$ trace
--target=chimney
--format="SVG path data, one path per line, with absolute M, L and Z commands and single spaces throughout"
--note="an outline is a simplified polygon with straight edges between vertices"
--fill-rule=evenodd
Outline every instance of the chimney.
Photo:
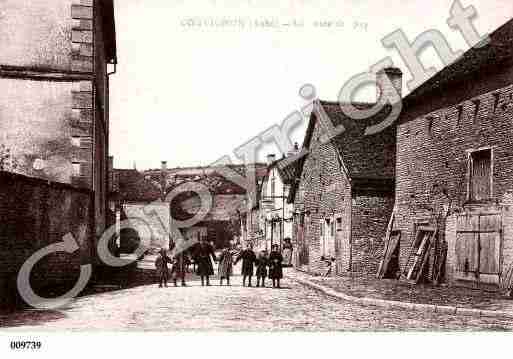
M 276 159 L 276 155 L 274 154 L 268 154 L 267 157 L 267 164 L 268 166 L 272 164 Z
M 162 171 L 166 171 L 167 169 L 167 161 L 161 161 L 161 169 Z
M 388 67 L 378 71 L 376 74 L 376 84 L 377 88 L 376 101 L 380 101 L 380 97 L 384 96 L 383 100 L 386 102 L 394 103 L 399 101 L 402 97 L 402 77 L 403 73 L 399 68 L 393 67 Z
M 294 146 L 292 150 L 288 152 L 287 156 L 290 157 L 296 155 L 300 152 L 299 148 L 299 144 L 296 142 L 295 141 Z

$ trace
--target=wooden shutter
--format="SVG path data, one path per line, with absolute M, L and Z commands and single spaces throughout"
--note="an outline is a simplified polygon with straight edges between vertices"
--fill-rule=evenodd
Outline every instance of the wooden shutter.
M 336 257 L 335 246 L 335 220 L 334 216 L 333 216 L 328 219 L 329 221 L 329 228 L 330 230 L 327 243 L 327 249 L 326 254 L 331 258 L 335 258 Z
M 488 200 L 491 196 L 491 150 L 485 150 L 481 151 L 475 152 L 471 154 L 471 199 L 477 201 Z
M 320 231 L 319 232 L 319 247 L 320 255 L 323 256 L 325 255 L 325 245 L 324 241 L 325 231 L 324 225 L 325 227 L 324 220 L 325 219 L 320 219 L 319 222 Z

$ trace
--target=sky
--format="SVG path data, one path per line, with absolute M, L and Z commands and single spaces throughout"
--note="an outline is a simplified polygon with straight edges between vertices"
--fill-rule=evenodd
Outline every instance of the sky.
M 411 76 L 398 53 L 383 46 L 380 39 L 400 28 L 411 41 L 424 31 L 435 29 L 443 33 L 454 50 L 467 50 L 468 46 L 461 35 L 447 26 L 452 0 L 433 0 L 429 2 L 406 0 L 186 0 L 115 0 L 118 55 L 117 72 L 111 77 L 110 100 L 110 153 L 114 156 L 116 168 L 136 168 L 140 170 L 160 167 L 161 161 L 168 161 L 168 167 L 209 165 L 223 156 L 229 156 L 236 162 L 235 150 L 273 125 L 279 125 L 291 113 L 302 108 L 307 103 L 298 94 L 304 84 L 314 84 L 319 98 L 326 100 L 336 100 L 344 82 L 388 56 L 392 57 L 394 65 L 404 70 L 403 96 L 409 92 L 405 85 Z M 473 21 L 480 34 L 490 33 L 513 16 L 513 0 L 460 0 L 463 6 L 474 6 L 478 15 Z M 421 55 L 424 65 L 440 69 L 444 66 L 432 49 L 426 49 Z M 302 143 L 307 121 L 306 117 L 291 135 L 292 142 Z M 269 144 L 259 149 L 257 158 L 263 162 L 268 153 L 281 154 L 275 145 Z M 372 101 L 376 90 L 368 87 L 358 99 Z

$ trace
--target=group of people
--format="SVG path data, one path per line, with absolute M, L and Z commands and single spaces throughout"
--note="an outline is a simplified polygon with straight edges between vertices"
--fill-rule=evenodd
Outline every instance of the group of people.
M 205 240 L 201 240 L 189 253 L 182 251 L 174 251 L 174 245 L 170 245 L 171 251 L 175 253 L 172 257 L 168 256 L 166 251 L 162 249 L 155 263 L 159 283 L 159 287 L 167 286 L 170 274 L 175 287 L 178 285 L 178 280 L 180 280 L 182 286 L 186 286 L 185 277 L 188 265 L 190 263 L 189 254 L 191 252 L 196 266 L 196 273 L 200 277 L 202 286 L 210 286 L 210 277 L 214 275 L 214 269 L 213 262 L 219 262 L 218 271 L 221 287 L 225 279 L 227 285 L 230 286 L 230 278 L 233 274 L 233 266 L 242 260 L 242 282 L 243 286 L 252 287 L 252 279 L 256 274 L 257 280 L 257 287 L 265 287 L 265 282 L 266 278 L 271 278 L 274 288 L 280 288 L 280 281 L 283 277 L 283 263 L 284 259 L 279 250 L 279 245 L 273 245 L 270 254 L 265 249 L 256 255 L 251 245 L 242 251 L 234 258 L 236 252 L 229 248 L 224 249 L 217 259 L 212 245 Z M 171 264 L 171 270 L 169 270 L 169 264 Z
M 271 279 L 274 288 L 280 288 L 280 281 L 283 277 L 283 257 L 279 250 L 279 245 L 273 245 L 269 255 L 266 250 L 261 251 L 257 257 L 251 245 L 238 255 L 234 264 L 236 264 L 242 259 L 242 282 L 243 286 L 252 287 L 252 278 L 256 273 L 257 283 L 256 287 L 265 287 L 265 280 L 267 277 Z

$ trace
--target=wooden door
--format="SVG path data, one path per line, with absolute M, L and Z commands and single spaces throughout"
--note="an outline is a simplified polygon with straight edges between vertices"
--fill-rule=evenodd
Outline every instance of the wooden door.
M 460 278 L 465 279 L 474 279 L 478 277 L 479 263 L 478 251 L 479 231 L 479 216 L 464 215 L 457 218 L 457 230 L 455 251 L 456 257 L 456 270 Z
M 335 237 L 335 220 L 334 216 L 333 216 L 329 218 L 329 221 L 327 230 L 328 234 L 327 249 L 327 256 L 330 258 L 336 258 Z
M 298 241 L 298 256 L 299 266 L 305 266 L 309 264 L 309 256 L 308 245 L 307 230 L 308 226 L 305 215 L 301 214 L 298 225 L 297 235 Z
M 324 219 L 320 219 L 319 222 L 319 252 L 321 257 L 325 257 L 326 255 L 326 246 L 325 235 L 326 230 L 325 225 L 325 221 Z
M 459 216 L 457 220 L 457 231 L 455 251 L 456 257 L 456 278 L 489 283 L 499 283 L 500 266 L 501 230 L 502 224 L 501 215 L 496 213 L 491 214 L 476 214 Z
M 501 227 L 502 225 L 501 216 L 497 214 L 492 214 L 488 215 L 479 215 L 479 274 L 481 282 L 494 283 L 499 283 L 500 267 L 501 234 Z

